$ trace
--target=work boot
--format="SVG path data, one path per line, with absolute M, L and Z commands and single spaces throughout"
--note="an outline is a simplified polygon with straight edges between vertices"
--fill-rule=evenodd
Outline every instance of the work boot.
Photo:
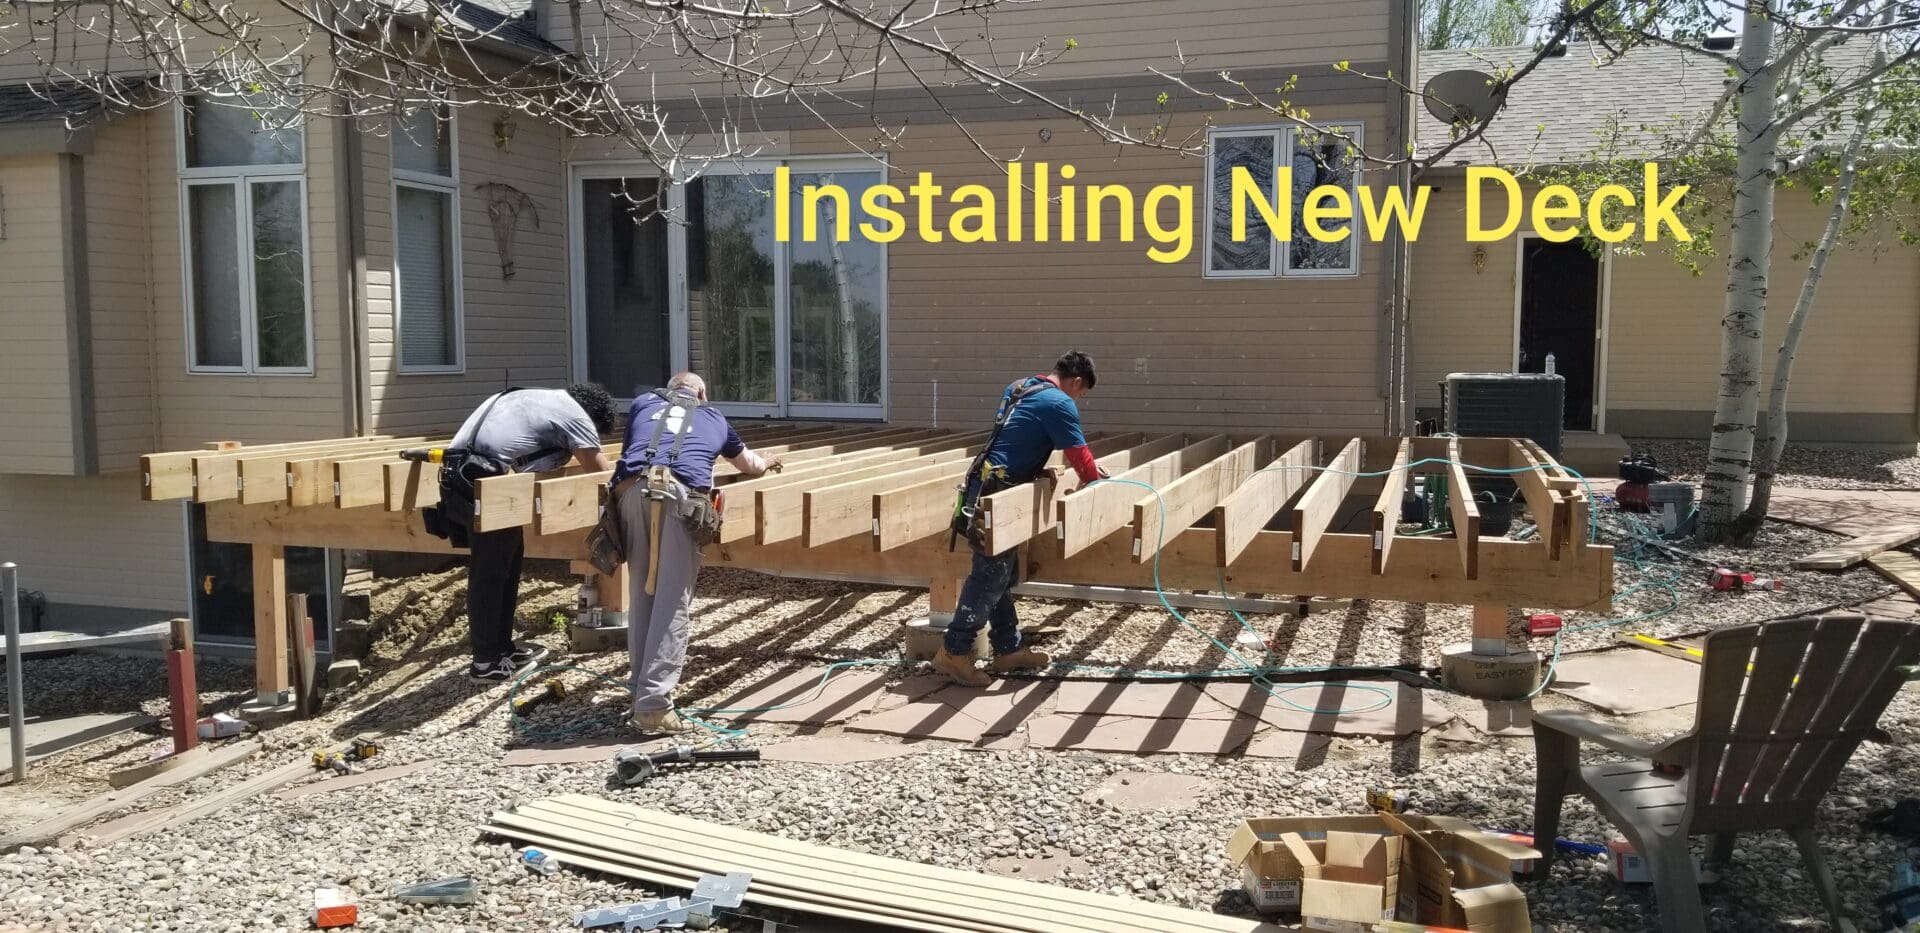
M 633 726 L 644 734 L 655 735 L 679 735 L 693 732 L 697 727 L 679 715 L 677 710 L 670 708 L 663 710 L 634 712 L 630 721 Z
M 996 656 L 991 663 L 991 669 L 996 673 L 1003 673 L 1023 668 L 1044 668 L 1051 663 L 1050 655 L 1025 647 L 1021 647 L 1010 653 Z
M 970 658 L 955 657 L 942 647 L 933 658 L 931 663 L 935 670 L 945 675 L 958 684 L 969 687 L 982 688 L 990 685 L 993 679 L 985 672 L 976 667 Z

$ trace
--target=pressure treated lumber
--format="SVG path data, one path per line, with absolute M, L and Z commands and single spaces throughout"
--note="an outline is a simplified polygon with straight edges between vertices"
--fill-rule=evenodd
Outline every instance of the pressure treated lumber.
M 1179 930 L 1247 932 L 1276 928 L 1257 921 L 1198 912 L 1068 888 L 943 868 L 810 844 L 577 795 L 563 795 L 522 805 L 513 813 L 495 814 L 494 825 L 570 826 L 578 837 L 607 841 L 640 853 L 670 853 L 667 859 L 679 864 L 720 860 L 754 875 L 756 882 L 789 889 L 806 887 L 847 902 L 903 904 L 937 918 L 982 921 L 1013 931 L 1081 930 L 1090 933 Z
M 1057 450 L 1048 464 L 1061 477 L 1052 481 L 1044 477 L 980 498 L 980 506 L 986 531 L 985 544 L 988 551 L 996 555 L 1053 529 L 1058 520 L 1058 503 L 1062 497 L 1084 485 L 1059 473 L 1065 462 Z M 1133 466 L 1179 449 L 1183 442 L 1180 435 L 1169 435 L 1144 443 L 1140 434 L 1132 433 L 1093 440 L 1088 445 L 1096 457 L 1096 467 L 1109 475 L 1125 472 Z
M 1290 555 L 1290 565 L 1295 572 L 1303 571 L 1310 563 L 1355 481 L 1362 464 L 1362 441 L 1357 438 L 1348 442 L 1314 478 L 1293 508 L 1288 511 L 1287 524 L 1293 537 L 1294 546 Z
M 1549 472 L 1527 446 L 1516 441 L 1510 443 L 1509 467 L 1517 471 L 1509 474 L 1519 488 L 1534 519 L 1543 543 L 1557 560 L 1565 548 L 1570 512 L 1565 495 L 1548 485 Z
M 197 502 L 221 501 L 236 498 L 241 490 L 240 461 L 263 455 L 262 449 L 243 446 L 192 457 L 188 467 L 191 478 L 191 498 Z M 282 449 L 263 452 L 268 456 L 295 456 L 354 449 L 364 449 L 372 444 L 393 442 L 389 437 L 320 441 L 286 445 Z M 149 498 L 169 498 L 149 489 Z
M 1528 449 L 1535 460 L 1548 466 L 1549 488 L 1561 494 L 1568 506 L 1568 520 L 1564 540 L 1569 551 L 1576 555 L 1590 545 L 1591 501 L 1587 484 L 1578 479 L 1535 441 L 1523 438 L 1512 441 Z
M 405 461 L 389 461 L 384 468 L 386 491 L 385 510 L 392 512 L 411 512 L 437 505 L 439 493 L 439 465 Z
M 1124 528 L 1134 518 L 1134 506 L 1146 491 L 1140 485 L 1156 488 L 1168 484 L 1187 471 L 1224 454 L 1230 443 L 1225 435 L 1214 435 L 1136 467 L 1110 479 L 1059 501 L 1058 534 L 1069 556 Z
M 1192 525 L 1220 505 L 1271 454 L 1272 440 L 1264 437 L 1241 445 L 1158 488 L 1154 494 L 1138 499 L 1133 508 L 1134 563 L 1150 563 L 1168 537 Z
M 252 546 L 254 624 L 256 652 L 256 687 L 259 700 L 277 699 L 289 689 L 286 562 L 284 544 L 256 544 Z
M 1877 571 L 1911 595 L 1920 598 L 1920 559 L 1916 559 L 1914 555 L 1903 552 L 1893 551 L 1873 555 L 1867 559 L 1867 563 Z
M 1448 474 L 1452 492 L 1449 498 L 1453 535 L 1456 541 L 1464 574 L 1470 580 L 1477 577 L 1479 552 L 1480 515 L 1462 463 L 1461 451 L 1458 439 L 1451 439 L 1449 446 Z
M 963 478 L 970 460 L 951 460 L 919 467 L 883 472 L 876 475 L 801 491 L 801 521 L 797 529 L 788 521 L 781 528 L 770 522 L 767 512 L 761 512 L 761 541 L 782 540 L 798 535 L 808 547 L 871 532 L 873 496 L 879 493 L 932 480 L 944 480 L 956 483 Z
M 1219 567 L 1226 567 L 1237 561 L 1245 548 L 1274 518 L 1281 510 L 1315 475 L 1314 468 L 1318 466 L 1319 441 L 1310 439 L 1298 443 L 1249 477 L 1215 508 L 1213 526 L 1217 533 Z
M 948 532 L 959 495 L 958 485 L 945 479 L 935 479 L 906 487 L 875 494 L 873 498 L 874 522 L 872 550 L 879 552 L 889 551 L 936 536 L 943 536 Z
M 970 447 L 946 450 L 903 460 L 889 459 L 830 474 L 825 482 L 837 485 L 868 479 L 881 480 L 880 490 L 897 487 L 890 479 L 904 477 L 915 482 L 956 477 L 979 452 L 983 444 Z M 818 487 L 819 480 L 796 479 L 756 490 L 754 503 L 755 539 L 763 544 L 799 538 L 804 526 L 805 497 L 809 489 Z M 736 491 L 728 490 L 729 509 Z
M 1791 565 L 1796 569 L 1840 571 L 1866 560 L 1882 552 L 1902 547 L 1920 539 L 1920 524 L 1902 524 L 1857 537 L 1794 560 Z
M 1404 439 L 1399 443 L 1395 457 L 1384 478 L 1383 487 L 1371 515 L 1373 542 L 1371 567 L 1375 575 L 1383 574 L 1386 570 L 1400 520 L 1402 501 L 1404 497 L 1411 454 L 1411 441 Z
M 249 455 L 274 451 L 311 449 L 343 443 L 341 439 L 314 441 L 304 441 L 223 448 L 214 450 L 202 449 L 149 453 L 141 457 L 142 497 L 149 501 L 185 498 L 195 494 L 195 463 L 205 457 L 209 463 L 235 458 L 244 453 Z

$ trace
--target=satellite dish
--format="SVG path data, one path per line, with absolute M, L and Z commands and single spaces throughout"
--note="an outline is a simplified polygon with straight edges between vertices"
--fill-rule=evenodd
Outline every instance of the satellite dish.
M 1493 76 L 1473 69 L 1460 69 L 1440 73 L 1429 80 L 1423 90 L 1423 99 L 1428 110 L 1435 118 L 1450 125 L 1464 123 L 1476 124 L 1492 118 L 1504 103 L 1505 89 L 1495 92 Z

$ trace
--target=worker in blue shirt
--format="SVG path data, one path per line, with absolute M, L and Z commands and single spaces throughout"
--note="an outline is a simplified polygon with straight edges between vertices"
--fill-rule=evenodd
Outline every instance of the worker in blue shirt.
M 1080 479 L 1082 487 L 1102 477 L 1082 433 L 1076 400 L 1094 387 L 1096 375 L 1092 358 L 1076 350 L 1061 356 L 1051 372 L 1018 380 L 1007 388 L 996 414 L 993 437 L 968 474 L 955 524 L 955 533 L 965 533 L 973 550 L 972 565 L 941 648 L 932 661 L 934 668 L 959 684 L 981 688 L 992 682 L 989 674 L 974 665 L 970 652 L 981 628 L 987 626 L 994 657 L 989 667 L 996 673 L 1049 665 L 1050 656 L 1022 645 L 1014 603 L 1009 591 L 1018 573 L 1018 548 L 997 555 L 986 552 L 978 531 L 976 506 L 982 496 L 1032 481 L 1047 473 L 1046 464 L 1056 449 Z

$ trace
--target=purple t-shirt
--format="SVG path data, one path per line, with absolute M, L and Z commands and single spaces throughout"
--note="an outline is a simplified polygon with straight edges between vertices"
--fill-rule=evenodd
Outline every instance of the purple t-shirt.
M 616 481 L 643 473 L 647 467 L 667 458 L 672 451 L 679 413 L 690 413 L 692 418 L 678 452 L 667 465 L 678 480 L 690 488 L 703 490 L 712 487 L 714 465 L 717 458 L 737 456 L 747 448 L 722 413 L 713 408 L 703 406 L 689 410 L 670 405 L 660 395 L 651 392 L 635 397 L 631 410 L 626 440 L 616 472 Z M 664 415 L 668 419 L 653 460 L 645 456 L 658 423 Z

